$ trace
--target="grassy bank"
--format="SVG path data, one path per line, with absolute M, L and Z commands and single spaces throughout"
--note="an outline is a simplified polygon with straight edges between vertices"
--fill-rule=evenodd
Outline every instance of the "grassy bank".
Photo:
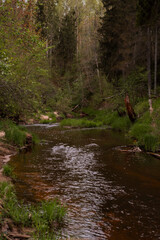
M 143 98 L 138 104 L 134 106 L 135 111 L 137 115 L 137 119 L 134 124 L 130 120 L 124 109 L 121 110 L 122 116 L 116 111 L 98 110 L 94 110 L 91 108 L 85 108 L 81 110 L 85 115 L 87 117 L 80 119 L 65 119 L 61 121 L 60 125 L 63 126 L 79 127 L 80 128 L 87 127 L 91 127 L 110 126 L 113 130 L 125 132 L 129 137 L 133 139 L 133 143 L 140 147 L 146 151 L 151 151 L 155 152 L 159 149 L 160 143 L 160 105 L 160 99 L 153 99 L 153 106 L 154 112 L 150 116 L 149 109 L 148 100 Z
M 26 128 L 21 126 L 19 126 L 13 123 L 12 121 L 8 120 L 2 120 L 4 121 L 0 121 L 0 131 L 4 131 L 5 133 L 5 138 L 7 141 L 7 142 L 15 145 L 19 147 L 21 147 L 27 144 L 28 143 L 28 139 L 30 136 L 31 144 L 39 143 L 37 142 L 39 141 L 38 139 L 34 134 L 30 134 L 28 133 Z
M 51 240 L 55 239 L 56 234 L 58 230 L 62 224 L 66 213 L 66 208 L 57 200 L 42 202 L 34 206 L 29 205 L 25 205 L 24 203 L 18 201 L 16 195 L 13 185 L 7 182 L 2 182 L 0 185 L 0 203 L 2 203 L 0 210 L 0 229 L 1 239 L 6 239 L 3 236 L 2 227 L 6 219 L 10 218 L 13 222 L 14 226 L 18 226 L 20 228 L 25 227 L 29 227 L 33 229 L 32 234 L 32 239 L 37 239 L 41 240 L 42 239 Z M 9 236 L 9 231 L 8 234 Z

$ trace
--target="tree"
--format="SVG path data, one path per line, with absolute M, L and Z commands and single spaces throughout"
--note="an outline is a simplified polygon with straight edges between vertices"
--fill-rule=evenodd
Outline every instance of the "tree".
M 148 95 L 149 99 L 150 113 L 152 113 L 153 109 L 152 107 L 151 92 L 152 83 L 151 78 L 151 29 L 153 26 L 153 22 L 156 26 L 155 35 L 155 68 L 154 87 L 154 92 L 156 95 L 157 77 L 157 24 L 159 8 L 160 1 L 154 0 L 155 1 L 149 0 L 138 0 L 137 7 L 137 21 L 138 25 L 145 28 L 147 33 L 147 62 L 148 82 Z

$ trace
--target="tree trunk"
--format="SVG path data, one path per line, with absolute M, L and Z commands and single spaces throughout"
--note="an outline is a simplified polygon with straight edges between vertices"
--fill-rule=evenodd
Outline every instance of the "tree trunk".
M 157 88 L 157 62 L 158 48 L 158 32 L 157 25 L 156 23 L 155 30 L 155 63 L 154 78 L 154 93 L 156 96 Z
M 151 33 L 150 28 L 148 25 L 147 32 L 147 64 L 148 80 L 148 89 L 149 105 L 149 109 L 151 115 L 153 111 L 152 105 L 151 92 Z
M 137 118 L 136 113 L 135 113 L 133 108 L 130 102 L 128 94 L 126 94 L 125 101 L 126 110 L 129 118 L 131 121 L 131 122 L 135 122 L 136 118 Z

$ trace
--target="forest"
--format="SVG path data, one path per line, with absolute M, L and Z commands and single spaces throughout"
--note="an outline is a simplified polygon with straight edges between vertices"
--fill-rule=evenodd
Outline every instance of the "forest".
M 84 128 L 112 128 L 115 132 L 124 134 L 130 141 L 135 150 L 146 152 L 160 157 L 160 53 L 160 0 L 51 0 L 0 0 L 0 133 L 5 134 L 6 141 L 19 149 L 26 145 L 35 144 L 39 141 L 35 135 L 31 136 L 22 125 L 43 124 L 49 124 L 58 123 L 60 127 L 77 129 Z M 37 228 L 36 216 L 41 223 L 41 211 L 45 211 L 54 205 L 59 209 L 56 218 L 62 219 L 66 211 L 65 206 L 61 208 L 58 202 L 47 206 L 43 205 L 36 209 L 28 209 L 31 213 L 34 227 Z M 5 199 L 5 185 L 0 185 L 1 192 L 0 197 Z M 17 204 L 17 199 L 14 192 L 12 201 Z M 8 195 L 6 204 L 11 204 Z M 46 222 L 49 221 L 50 216 L 46 216 Z M 43 232 L 48 231 L 48 224 Z M 11 170 L 6 168 L 7 174 Z M 45 233 L 43 239 L 47 239 Z M 0 203 L 0 214 L 1 212 L 1 201 Z M 30 220 L 26 219 L 25 224 Z
M 159 138 L 158 128 L 160 123 L 159 118 L 160 113 L 159 100 L 160 89 L 158 80 L 159 76 L 159 12 L 160 4 L 158 0 L 153 1 L 147 0 L 131 0 L 130 2 L 117 0 L 104 1 L 96 0 L 77 1 L 73 0 L 50 0 L 46 1 L 42 0 L 7 0 L 0 2 L 0 92 L 0 118 L 5 119 L 10 119 L 17 123 L 26 121 L 31 118 L 38 119 L 41 114 L 49 113 L 53 118 L 55 111 L 61 118 L 88 115 L 92 118 L 96 118 L 97 111 L 102 110 L 99 115 L 105 115 L 99 119 L 106 124 L 110 124 L 108 119 L 121 116 L 123 117 L 115 120 L 115 127 L 122 129 L 130 128 L 131 123 L 123 116 L 128 115 L 132 122 L 137 121 L 130 133 L 134 137 L 141 128 L 142 134 L 140 142 L 145 142 L 144 135 L 147 134 L 147 142 L 149 135 L 156 143 Z M 107 113 L 114 116 L 107 117 Z M 151 130 L 143 130 L 147 128 Z

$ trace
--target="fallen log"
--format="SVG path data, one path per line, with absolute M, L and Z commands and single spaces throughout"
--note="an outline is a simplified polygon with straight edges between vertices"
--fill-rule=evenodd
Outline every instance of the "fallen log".
M 32 236 L 22 234 L 14 233 L 9 233 L 9 236 L 16 238 L 23 239 L 28 239 Z
M 147 154 L 151 155 L 159 159 L 160 159 L 160 154 L 151 152 L 147 152 Z

